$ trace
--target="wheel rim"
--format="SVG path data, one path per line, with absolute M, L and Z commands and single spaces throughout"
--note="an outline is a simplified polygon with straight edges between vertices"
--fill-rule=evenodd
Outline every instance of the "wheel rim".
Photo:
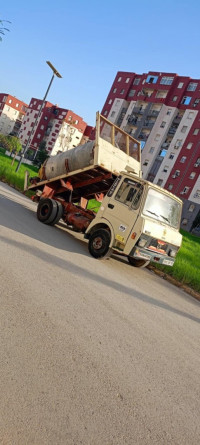
M 103 245 L 103 241 L 101 237 L 96 237 L 95 239 L 94 237 L 93 243 L 93 247 L 95 250 L 99 250 L 101 249 Z
M 47 205 L 43 205 L 40 211 L 42 216 L 44 216 L 42 217 L 46 216 L 49 210 L 49 206 Z

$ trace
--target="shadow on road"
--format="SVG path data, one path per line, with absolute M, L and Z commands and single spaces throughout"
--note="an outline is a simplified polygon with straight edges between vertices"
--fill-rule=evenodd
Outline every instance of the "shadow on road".
M 84 278 L 86 277 L 93 281 L 102 283 L 102 276 L 89 271 L 69 261 L 55 256 L 49 253 L 47 253 L 37 247 L 29 246 L 29 254 L 37 258 L 39 258 L 46 263 L 56 266 L 62 269 L 82 277 Z M 104 277 L 103 284 L 115 290 L 130 296 L 143 302 L 163 309 L 171 312 L 198 323 L 200 323 L 200 319 L 192 315 L 175 308 L 164 302 L 160 301 L 140 292 L 134 293 L 132 288 L 123 285 L 110 279 Z M 25 243 L 10 239 L 6 237 L 0 236 L 1 241 L 16 247 L 23 251 L 27 252 L 27 246 Z

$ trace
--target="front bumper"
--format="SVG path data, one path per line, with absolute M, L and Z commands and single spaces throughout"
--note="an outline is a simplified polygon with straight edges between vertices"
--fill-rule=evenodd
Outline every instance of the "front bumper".
M 157 253 L 157 252 L 135 246 L 130 253 L 130 256 L 134 257 L 136 259 L 143 259 L 147 261 L 153 262 L 159 264 L 167 265 L 172 267 L 175 261 L 175 258 L 172 258 L 166 255 L 164 255 Z

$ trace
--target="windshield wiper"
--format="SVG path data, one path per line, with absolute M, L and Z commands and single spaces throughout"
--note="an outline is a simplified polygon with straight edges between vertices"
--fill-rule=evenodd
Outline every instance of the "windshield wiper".
M 159 216 L 161 217 L 168 222 L 170 222 L 168 218 L 167 218 L 162 215 Z
M 147 210 L 146 211 L 157 217 L 158 217 L 160 216 L 155 213 L 151 211 Z

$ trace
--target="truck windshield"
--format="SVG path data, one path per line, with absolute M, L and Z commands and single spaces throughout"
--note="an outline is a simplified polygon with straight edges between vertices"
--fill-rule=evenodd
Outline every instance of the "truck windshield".
M 148 192 L 143 211 L 143 214 L 148 216 L 154 219 L 158 220 L 175 228 L 179 228 L 179 224 L 181 212 L 181 204 L 174 199 L 154 189 L 150 188 Z

